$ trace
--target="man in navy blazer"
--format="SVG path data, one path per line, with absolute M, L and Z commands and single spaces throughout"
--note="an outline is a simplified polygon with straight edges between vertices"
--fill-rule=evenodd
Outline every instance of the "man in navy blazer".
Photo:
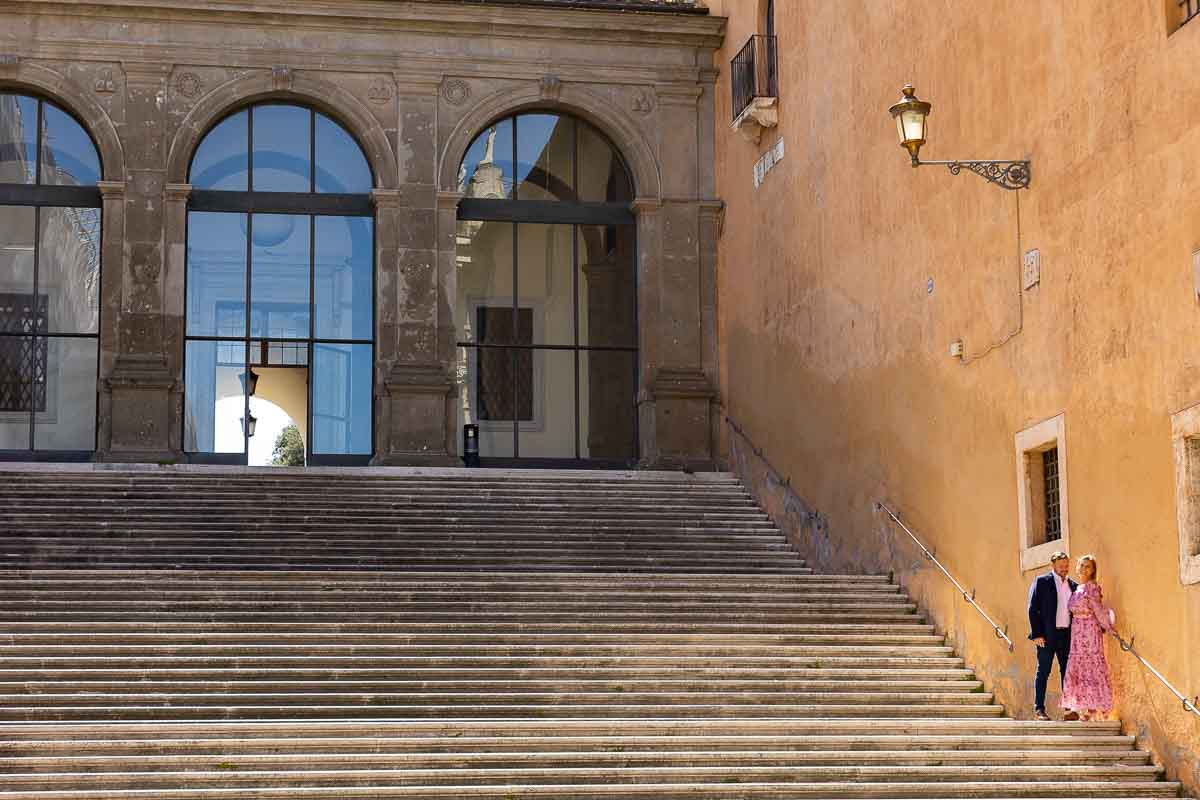
M 1060 680 L 1064 678 L 1070 651 L 1071 629 L 1071 617 L 1068 607 L 1069 598 L 1078 585 L 1068 577 L 1070 566 L 1069 556 L 1060 550 L 1051 556 L 1052 571 L 1036 578 L 1030 587 L 1028 612 L 1030 624 L 1029 638 L 1037 647 L 1037 672 L 1035 684 L 1035 711 L 1037 720 L 1049 720 L 1045 707 L 1045 698 L 1048 681 L 1056 656 L 1059 664 Z M 1074 711 L 1063 716 L 1065 720 L 1078 719 Z

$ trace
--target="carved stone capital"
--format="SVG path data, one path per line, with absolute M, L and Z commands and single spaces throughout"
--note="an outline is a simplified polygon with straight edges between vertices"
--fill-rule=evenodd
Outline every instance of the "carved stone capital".
M 399 208 L 403 203 L 403 196 L 400 190 L 396 189 L 373 189 L 370 194 L 374 206 L 378 209 L 392 209 Z
M 642 197 L 644 198 L 635 198 L 630 206 L 637 217 L 654 215 L 660 212 L 663 204 L 662 201 L 656 198 Z
M 703 92 L 701 87 L 690 84 L 683 85 L 671 84 L 664 84 L 655 86 L 655 93 L 660 105 L 671 106 L 696 107 Z
M 193 188 L 192 184 L 182 183 L 168 183 L 164 185 L 163 192 L 164 200 L 168 202 L 186 202 L 189 198 Z
M 465 196 L 463 192 L 453 191 L 439 191 L 437 195 L 437 200 L 438 208 L 442 210 L 449 210 L 456 209 L 460 202 Z
M 398 95 L 405 97 L 417 97 L 435 99 L 441 90 L 443 81 L 439 78 L 432 78 L 427 75 L 414 74 L 399 71 L 392 73 Z
M 172 68 L 171 65 L 139 62 L 122 62 L 121 67 L 124 72 L 127 88 L 151 88 L 164 86 Z
M 10 53 L 0 53 L 0 77 L 11 77 L 16 75 L 20 68 L 21 62 L 20 56 Z
M 540 79 L 540 91 L 542 99 L 549 102 L 558 102 L 562 89 L 562 81 L 557 75 L 549 74 Z
M 110 181 L 102 180 L 95 183 L 100 192 L 104 201 L 108 201 L 113 200 L 117 201 L 124 200 L 126 185 L 125 181 Z

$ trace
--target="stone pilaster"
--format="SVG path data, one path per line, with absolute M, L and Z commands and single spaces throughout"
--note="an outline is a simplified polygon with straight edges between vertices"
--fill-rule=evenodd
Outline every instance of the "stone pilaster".
M 391 234 L 379 246 L 391 249 L 380 253 L 381 277 L 380 365 L 384 368 L 377 426 L 377 463 L 457 465 L 456 440 L 452 432 L 454 383 L 450 376 L 453 356 L 453 249 L 448 274 L 442 266 L 443 227 L 435 178 L 438 81 L 400 74 L 396 78 L 398 105 L 398 187 Z M 450 223 L 449 244 L 452 249 L 454 222 Z M 451 331 L 448 344 L 445 329 Z
M 163 233 L 164 229 L 165 123 L 159 108 L 170 66 L 126 63 L 126 125 L 122 135 L 129 179 L 118 193 L 114 187 L 105 193 L 105 227 L 120 219 L 123 227 L 123 240 L 116 356 L 104 383 L 107 395 L 105 448 L 99 456 L 105 460 L 124 461 L 174 460 L 179 457 L 179 438 L 172 439 L 172 395 L 177 385 L 167 359 L 168 338 L 163 319 L 164 277 Z
M 715 307 L 705 311 L 704 292 L 715 292 L 715 283 L 707 283 L 702 276 L 701 202 L 677 200 L 665 203 L 643 199 L 633 203 L 639 226 L 640 261 L 639 265 L 643 383 L 639 395 L 639 426 L 643 466 L 658 468 L 711 468 L 716 460 L 714 431 L 715 372 L 710 375 L 706 365 L 715 370 L 715 351 L 711 357 L 705 355 L 706 348 L 715 346 L 715 339 L 706 345 L 705 326 L 715 327 L 715 318 L 707 321 L 706 316 L 715 313 Z M 711 265 L 715 282 L 715 251 Z

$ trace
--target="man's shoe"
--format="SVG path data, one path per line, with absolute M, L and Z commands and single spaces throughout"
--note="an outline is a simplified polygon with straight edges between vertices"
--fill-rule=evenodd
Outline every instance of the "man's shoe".
M 1037 710 L 1035 715 L 1035 719 L 1039 721 L 1050 721 L 1050 717 L 1042 710 Z
M 1078 713 L 1074 711 L 1069 711 L 1064 714 L 1063 719 L 1065 721 L 1076 721 L 1080 718 Z

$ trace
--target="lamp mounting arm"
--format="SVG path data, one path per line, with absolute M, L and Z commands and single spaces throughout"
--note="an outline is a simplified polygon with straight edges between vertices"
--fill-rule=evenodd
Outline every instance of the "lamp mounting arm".
M 957 175 L 965 169 L 978 175 L 989 182 L 1008 190 L 1017 190 L 1029 187 L 1031 176 L 1031 162 L 1027 160 L 940 160 L 921 161 L 914 158 L 914 166 L 934 165 L 939 166 L 947 166 L 951 174 Z

